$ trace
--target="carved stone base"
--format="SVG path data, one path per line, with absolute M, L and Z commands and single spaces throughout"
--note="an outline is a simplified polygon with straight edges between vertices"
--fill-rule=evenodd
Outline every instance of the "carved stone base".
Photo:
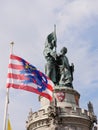
M 55 86 L 55 89 L 53 93 L 54 93 L 53 97 L 54 95 L 53 105 L 55 101 L 56 101 L 58 108 L 59 106 L 62 107 L 79 107 L 79 101 L 80 95 L 77 91 L 72 88 Z M 50 104 L 49 100 L 45 98 L 40 96 L 39 99 L 39 100 L 41 104 L 41 109 L 46 108 L 47 109 L 50 105 Z
M 41 104 L 41 107 L 39 111 L 38 112 L 34 112 L 34 114 L 31 110 L 28 117 L 27 126 L 26 124 L 27 130 L 92 130 L 93 124 L 96 119 L 96 116 L 91 112 L 83 109 L 79 107 L 79 102 L 80 94 L 75 90 L 73 88 L 63 87 L 56 86 L 55 89 L 54 93 L 54 97 L 53 102 L 50 103 L 49 100 L 43 97 L 39 97 L 39 100 Z

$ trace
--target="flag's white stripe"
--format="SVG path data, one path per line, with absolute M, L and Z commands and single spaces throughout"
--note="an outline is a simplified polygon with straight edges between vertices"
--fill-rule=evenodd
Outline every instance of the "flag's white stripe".
M 21 70 L 16 69 L 18 70 L 10 68 L 8 69 L 8 73 L 19 74 L 20 74 L 20 72 Z
M 10 64 L 21 65 L 23 66 L 23 65 L 22 61 L 19 61 L 14 59 L 10 59 L 9 64 L 12 63 Z M 29 65 L 31 65 L 30 62 Z M 33 66 L 33 67 L 37 68 L 34 66 Z
M 23 65 L 21 61 L 10 59 L 9 63 L 19 65 Z
M 42 86 L 37 85 L 37 84 L 31 83 L 26 84 L 22 83 L 22 80 L 18 80 L 9 78 L 7 79 L 7 83 L 11 83 L 19 85 L 30 86 L 36 89 L 37 89 L 37 86 L 40 88 Z M 42 92 L 52 95 L 52 91 L 46 88 L 45 91 Z
M 21 70 L 10 69 L 9 68 L 8 73 L 10 73 L 18 75 L 22 75 L 27 76 L 25 75 L 30 75 L 34 76 L 34 74 L 32 73 L 21 73 Z

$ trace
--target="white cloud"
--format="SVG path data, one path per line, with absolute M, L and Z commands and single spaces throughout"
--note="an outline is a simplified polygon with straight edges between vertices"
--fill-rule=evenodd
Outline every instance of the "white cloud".
M 59 7 L 62 9 L 58 12 L 58 17 L 57 19 L 60 26 L 59 27 L 60 31 L 61 29 L 60 33 L 66 31 L 68 31 L 70 28 L 71 27 L 73 28 L 74 26 L 75 30 L 79 31 L 83 29 L 88 28 L 95 22 L 97 22 L 93 19 L 96 18 L 98 15 L 98 11 L 97 4 L 98 6 L 98 1 L 94 2 L 91 0 L 75 0 L 71 2 L 70 1 L 67 5 L 65 4 L 64 3 L 63 7 Z

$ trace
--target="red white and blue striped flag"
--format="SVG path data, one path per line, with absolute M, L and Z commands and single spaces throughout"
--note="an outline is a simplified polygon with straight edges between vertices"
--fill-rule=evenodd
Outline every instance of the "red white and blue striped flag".
M 8 68 L 7 84 L 7 88 L 11 88 L 10 87 L 17 89 L 20 89 L 28 91 L 33 92 L 42 96 L 45 97 L 51 101 L 52 101 L 53 86 L 54 86 L 53 82 L 44 74 L 38 70 L 32 65 L 31 64 L 20 57 L 16 56 L 12 54 L 10 56 L 10 62 Z

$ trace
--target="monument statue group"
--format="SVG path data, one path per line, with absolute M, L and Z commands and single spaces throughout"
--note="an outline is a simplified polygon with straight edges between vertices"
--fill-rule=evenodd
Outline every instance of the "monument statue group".
M 56 45 L 57 43 L 56 32 L 54 28 L 54 32 L 50 33 L 47 37 L 46 39 L 45 46 L 43 53 L 45 58 L 47 62 L 45 66 L 45 74 L 53 81 L 55 85 L 58 85 L 62 87 L 69 87 L 73 88 L 72 81 L 73 81 L 73 77 L 74 67 L 73 62 L 70 66 L 69 61 L 66 55 L 67 51 L 67 48 L 65 47 L 62 48 L 59 54 L 58 52 L 57 54 L 56 49 L 57 45 Z

